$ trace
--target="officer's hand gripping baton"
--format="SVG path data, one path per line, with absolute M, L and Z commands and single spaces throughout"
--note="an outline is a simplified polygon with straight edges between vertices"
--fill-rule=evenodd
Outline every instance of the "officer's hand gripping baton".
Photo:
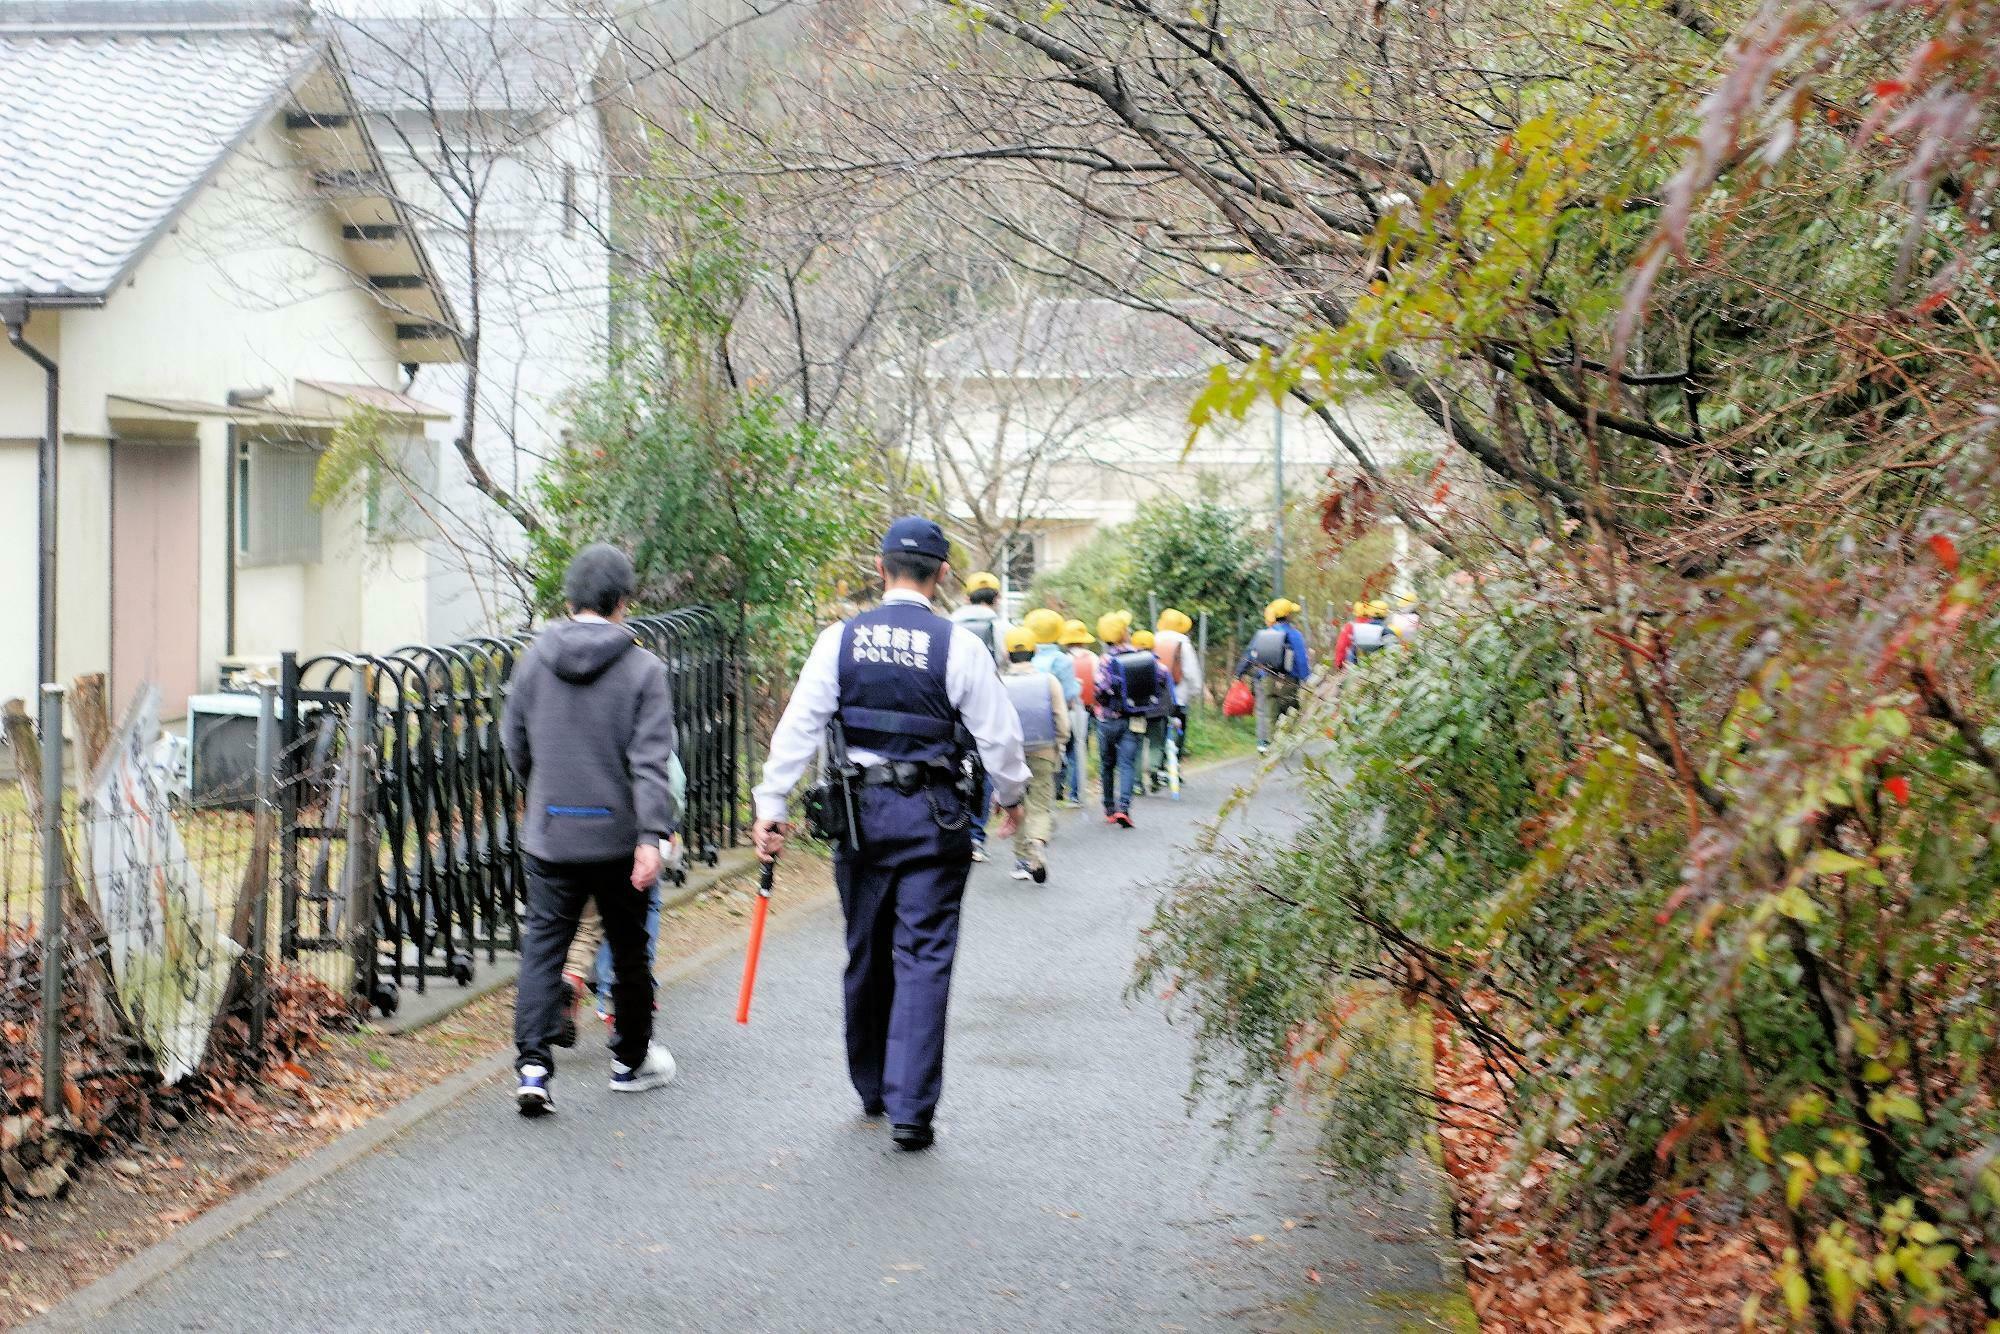
M 741 1025 L 748 1025 L 752 997 L 773 883 L 776 861 L 775 857 L 762 865 L 736 1014 L 736 1022 Z

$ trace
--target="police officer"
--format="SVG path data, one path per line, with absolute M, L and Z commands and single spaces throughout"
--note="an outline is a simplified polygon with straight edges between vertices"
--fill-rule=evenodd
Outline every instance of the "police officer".
M 770 744 L 763 780 L 755 790 L 754 840 L 761 860 L 779 855 L 789 830 L 788 798 L 836 718 L 841 725 L 850 765 L 859 772 L 855 794 L 859 847 L 838 845 L 833 869 L 847 927 L 848 962 L 845 974 L 846 1041 L 851 1079 L 868 1116 L 889 1115 L 896 1146 L 920 1151 L 933 1143 L 932 1117 L 941 1092 L 946 1008 L 958 933 L 959 907 L 971 866 L 970 802 L 960 778 L 967 750 L 977 750 L 997 812 L 996 837 L 1012 837 L 1029 777 L 1018 718 L 981 640 L 931 609 L 950 548 L 940 527 L 929 519 L 905 517 L 889 526 L 878 564 L 886 590 L 880 605 L 820 634 Z

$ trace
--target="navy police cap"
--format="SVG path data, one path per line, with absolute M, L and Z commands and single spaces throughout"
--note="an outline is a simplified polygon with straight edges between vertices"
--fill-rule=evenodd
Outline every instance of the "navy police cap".
M 882 554 L 909 554 L 920 555 L 943 561 L 949 558 L 949 544 L 940 526 L 932 520 L 918 516 L 907 516 L 893 520 L 882 541 Z

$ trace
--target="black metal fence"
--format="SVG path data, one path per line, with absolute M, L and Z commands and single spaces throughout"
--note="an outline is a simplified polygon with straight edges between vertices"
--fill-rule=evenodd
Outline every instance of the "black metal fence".
M 278 702 L 280 953 L 286 960 L 316 955 L 351 958 L 355 993 L 384 1014 L 393 1013 L 406 986 L 423 992 L 434 977 L 469 983 L 480 959 L 519 948 L 524 881 L 518 839 L 522 800 L 502 747 L 500 725 L 513 666 L 532 635 L 403 648 L 384 654 L 284 655 Z M 690 858 L 712 865 L 741 835 L 740 648 L 732 625 L 708 609 L 693 608 L 632 620 L 635 638 L 665 664 L 671 682 L 687 789 L 681 834 Z

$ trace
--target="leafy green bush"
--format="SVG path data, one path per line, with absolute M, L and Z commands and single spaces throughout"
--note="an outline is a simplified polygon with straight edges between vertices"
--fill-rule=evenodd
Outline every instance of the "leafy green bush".
M 812 628 L 812 614 L 832 566 L 869 540 L 871 515 L 854 480 L 864 461 L 840 440 L 807 424 L 786 420 L 778 403 L 745 394 L 719 422 L 698 420 L 668 397 L 653 393 L 646 378 L 621 373 L 576 398 L 569 441 L 538 482 L 548 526 L 535 542 L 533 561 L 540 596 L 550 607 L 559 603 L 562 572 L 574 550 L 592 541 L 610 541 L 631 553 L 639 576 L 638 603 L 656 609 L 706 602 L 743 608 L 751 634 L 767 654 L 782 662 L 797 656 Z
M 1246 610 L 1257 611 L 1267 599 L 1269 530 L 1247 511 L 1208 499 L 1159 498 L 1142 505 L 1134 520 L 1121 531 L 1133 557 L 1125 592 L 1125 604 L 1144 609 L 1149 594 L 1196 619 L 1206 612 L 1214 623 L 1227 624 Z
M 637 601 L 644 610 L 707 602 L 731 607 L 744 619 L 754 678 L 767 687 L 794 668 L 811 640 L 816 608 L 827 601 L 836 575 L 853 569 L 859 552 L 872 549 L 874 515 L 868 456 L 855 442 L 800 418 L 794 404 L 754 387 L 738 386 L 724 368 L 726 343 L 758 264 L 737 223 L 742 201 L 725 192 L 686 193 L 642 181 L 631 205 L 663 238 L 662 259 L 621 292 L 622 336 L 609 375 L 570 396 L 565 445 L 536 481 L 547 524 L 533 538 L 531 565 L 540 598 L 550 610 L 559 605 L 562 571 L 576 549 L 595 540 L 616 543 L 632 555 L 639 578 Z M 776 701 L 767 691 L 760 713 Z
M 1032 597 L 1036 602 L 1093 625 L 1098 615 L 1123 605 L 1132 581 L 1133 557 L 1122 526 L 1101 527 L 1064 565 L 1039 575 L 1033 584 Z
M 1144 503 L 1131 523 L 1102 529 L 1062 567 L 1036 579 L 1033 596 L 1045 604 L 1090 622 L 1103 612 L 1126 606 L 1144 616 L 1149 595 L 1198 619 L 1204 611 L 1220 624 L 1262 607 L 1268 535 L 1247 512 L 1206 498 L 1190 500 L 1164 496 Z
M 2000 1026 L 2000 770 L 1994 726 L 1964 712 L 2000 671 L 2000 548 L 1967 562 L 1941 537 L 1931 559 L 1829 552 L 1824 560 L 1753 559 L 1698 585 L 1675 615 L 1634 639 L 1593 618 L 1550 616 L 1572 571 L 1546 566 L 1535 584 L 1486 581 L 1476 601 L 1432 620 L 1412 651 L 1364 658 L 1320 716 L 1333 746 L 1306 766 L 1307 821 L 1294 837 L 1222 849 L 1169 895 L 1147 935 L 1139 985 L 1170 990 L 1203 1034 L 1198 1084 L 1272 1107 L 1300 1082 L 1320 1097 L 1329 1156 L 1357 1176 L 1383 1175 L 1429 1122 L 1421 1052 L 1404 1042 L 1408 1007 L 1426 1008 L 1470 1038 L 1504 1094 L 1522 1163 L 1542 1159 L 1574 1221 L 1681 1186 L 1785 1221 L 1801 1244 L 1778 1266 L 1782 1285 L 1838 1324 L 1864 1310 L 1922 1325 L 1926 1309 L 1985 1309 L 2000 1282 Z M 1991 497 L 1993 473 L 1965 472 L 1961 496 Z

